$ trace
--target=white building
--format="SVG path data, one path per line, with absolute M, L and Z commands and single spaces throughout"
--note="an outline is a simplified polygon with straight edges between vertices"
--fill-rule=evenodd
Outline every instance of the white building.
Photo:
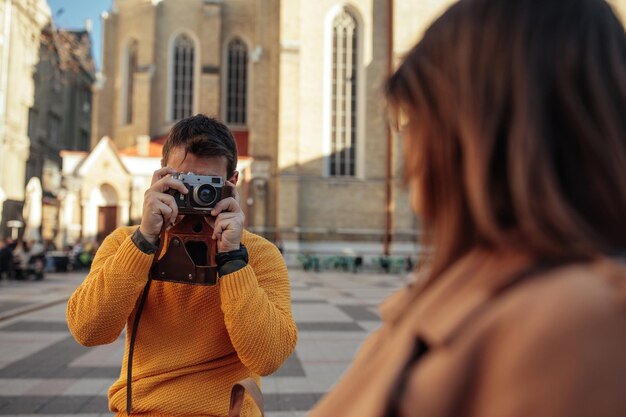
M 154 171 L 161 167 L 161 156 L 162 144 L 150 142 L 148 137 L 140 138 L 139 145 L 119 151 L 116 146 L 108 137 L 103 137 L 90 153 L 67 151 L 62 151 L 63 165 L 62 172 L 64 185 L 60 215 L 60 231 L 57 241 L 58 247 L 74 243 L 81 239 L 86 241 L 95 240 L 101 241 L 118 226 L 139 223 L 142 212 L 144 192 L 150 187 Z M 244 157 L 239 159 L 238 169 L 244 177 L 249 170 L 250 160 Z M 246 190 L 240 190 L 244 195 Z
M 26 163 L 28 159 L 30 142 L 28 135 L 28 126 L 29 108 L 33 106 L 34 92 L 33 71 L 38 61 L 41 29 L 50 21 L 50 10 L 45 0 L 0 0 L 0 235 L 6 233 L 7 222 L 20 220 L 25 197 Z

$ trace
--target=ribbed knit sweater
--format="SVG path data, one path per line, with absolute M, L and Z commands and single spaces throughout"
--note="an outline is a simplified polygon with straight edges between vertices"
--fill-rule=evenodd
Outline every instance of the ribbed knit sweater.
M 260 376 L 270 374 L 279 368 L 293 351 L 297 340 L 297 330 L 291 313 L 289 277 L 282 256 L 275 246 L 261 237 L 244 230 L 243 241 L 249 252 L 249 264 L 244 268 L 220 278 L 216 286 L 201 286 L 160 281 L 152 282 L 138 328 L 133 359 L 132 415 L 148 417 L 181 416 L 227 416 L 230 389 L 236 381 L 252 376 L 260 383 Z M 138 249 L 130 238 L 136 227 L 118 228 L 106 238 L 96 255 L 89 274 L 68 301 L 66 316 L 70 331 L 79 343 L 88 347 L 115 342 L 126 326 L 126 347 L 119 379 L 109 388 L 109 408 L 119 416 L 126 416 L 126 378 L 130 335 L 139 299 L 146 284 L 154 255 L 148 255 Z M 258 411 L 246 400 L 241 416 L 258 416 Z

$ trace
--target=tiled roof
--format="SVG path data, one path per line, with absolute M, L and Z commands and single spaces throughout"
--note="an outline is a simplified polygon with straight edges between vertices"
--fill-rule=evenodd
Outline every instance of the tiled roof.
M 95 63 L 93 59 L 91 39 L 88 31 L 84 30 L 76 30 L 58 29 L 48 26 L 42 31 L 42 41 L 53 47 L 57 52 L 59 57 L 61 70 L 77 70 L 81 69 L 95 77 Z
M 139 155 L 139 146 L 135 145 L 124 149 L 120 152 L 121 155 L 130 156 L 160 157 L 162 156 L 162 151 L 163 145 L 153 140 L 149 144 L 149 150 L 148 155 Z

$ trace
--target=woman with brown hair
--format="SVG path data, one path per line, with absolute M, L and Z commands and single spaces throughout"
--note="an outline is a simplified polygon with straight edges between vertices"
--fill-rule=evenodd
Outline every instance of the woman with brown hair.
M 331 416 L 476 417 L 626 417 L 626 266 L 620 257 L 626 247 L 626 34 L 609 5 L 601 0 L 462 0 L 444 13 L 410 52 L 387 84 L 386 93 L 392 114 L 399 120 L 405 148 L 405 170 L 415 211 L 421 216 L 432 255 L 423 265 L 415 285 L 386 301 L 381 309 L 385 324 L 363 346 L 350 370 L 312 412 L 309 417 Z

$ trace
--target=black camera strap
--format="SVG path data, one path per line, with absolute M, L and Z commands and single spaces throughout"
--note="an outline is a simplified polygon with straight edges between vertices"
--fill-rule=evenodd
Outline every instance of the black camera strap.
M 137 309 L 131 332 L 129 346 L 127 366 L 126 403 L 126 412 L 130 417 L 132 410 L 132 368 L 135 344 L 140 320 L 147 298 L 152 281 L 149 273 L 148 276 L 148 280 L 143 290 Z M 158 248 L 154 255 L 150 271 L 158 261 L 164 246 L 166 225 L 164 221 L 159 236 L 160 236 Z
M 126 386 L 127 390 L 127 397 L 126 406 L 127 414 L 130 415 L 132 411 L 132 369 L 134 349 L 138 327 L 141 316 L 147 297 L 152 280 L 153 279 L 149 278 L 144 289 L 138 306 L 136 315 L 133 324 L 129 347 L 127 369 L 127 382 Z

